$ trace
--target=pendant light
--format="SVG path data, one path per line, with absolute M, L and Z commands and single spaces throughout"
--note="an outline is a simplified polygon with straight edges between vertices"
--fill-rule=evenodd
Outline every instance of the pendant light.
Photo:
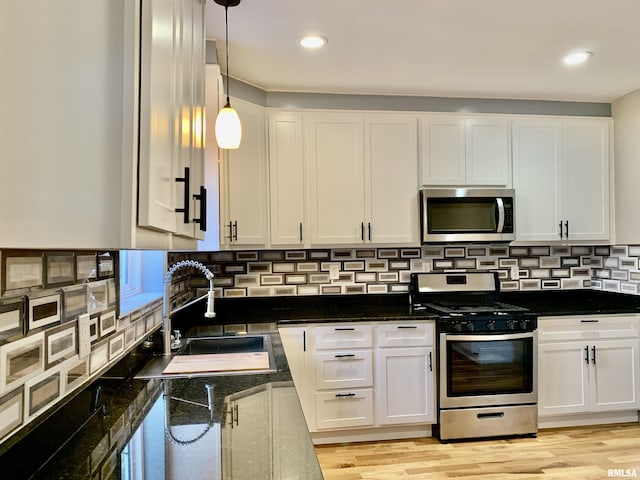
M 216 3 L 225 7 L 225 33 L 226 37 L 225 41 L 226 57 L 226 102 L 223 108 L 219 112 L 215 124 L 215 133 L 218 146 L 223 149 L 237 149 L 241 143 L 242 130 L 240 120 L 238 114 L 230 105 L 229 88 L 229 56 L 228 52 L 229 48 L 228 31 L 228 8 L 239 5 L 240 0 L 214 0 Z

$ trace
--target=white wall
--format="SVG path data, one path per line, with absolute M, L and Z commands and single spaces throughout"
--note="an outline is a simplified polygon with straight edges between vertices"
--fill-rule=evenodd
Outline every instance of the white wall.
M 615 100 L 612 105 L 612 113 L 614 120 L 615 182 L 615 199 L 616 221 L 615 243 L 619 245 L 640 243 L 640 216 L 638 212 L 640 205 L 640 89 Z

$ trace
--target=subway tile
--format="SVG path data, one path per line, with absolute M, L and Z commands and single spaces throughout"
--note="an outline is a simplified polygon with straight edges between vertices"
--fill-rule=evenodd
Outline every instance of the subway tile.
M 343 266 L 344 270 L 351 271 L 364 271 L 365 267 L 365 262 L 361 260 L 357 261 L 347 261 L 343 263 Z
M 419 248 L 402 248 L 400 252 L 400 257 L 403 258 L 420 258 L 421 256 L 421 249 Z
M 310 251 L 309 252 L 308 259 L 311 260 L 328 260 L 332 257 L 329 250 L 312 250 Z
M 319 295 L 320 293 L 320 289 L 319 285 L 299 285 L 298 288 L 298 295 Z
M 377 272 L 382 271 L 388 271 L 388 259 L 380 259 L 374 260 L 366 259 L 366 265 L 365 270 L 369 272 L 373 271 Z
M 272 267 L 272 272 L 275 273 L 291 273 L 295 272 L 295 263 L 288 263 L 280 262 L 278 263 L 274 263 Z
M 289 285 L 293 285 L 293 284 L 297 285 L 306 284 L 307 282 L 307 276 L 304 274 L 288 274 L 286 275 L 285 276 L 285 284 Z
M 294 251 L 285 251 L 285 260 L 288 261 L 302 261 L 307 259 L 306 251 L 302 250 L 298 250 Z
M 377 254 L 377 258 L 382 259 L 394 259 L 399 258 L 399 250 L 397 249 L 378 249 Z
M 257 261 L 258 259 L 258 252 L 236 252 L 236 256 L 235 260 L 239 262 Z
M 372 258 L 376 258 L 376 250 L 374 249 L 357 249 L 355 252 L 355 257 L 361 259 Z
M 387 285 L 385 284 L 368 284 L 367 287 L 367 293 L 372 294 L 376 294 L 387 293 Z
M 359 284 L 361 285 L 345 285 L 344 288 L 344 293 L 347 294 L 362 294 L 366 293 L 366 289 L 364 284 Z
M 260 254 L 260 260 L 265 261 L 283 261 L 284 259 L 284 252 L 282 251 L 270 251 L 266 250 L 268 251 L 261 251 Z
M 548 246 L 532 246 L 534 247 L 530 247 L 530 255 L 533 256 L 549 256 L 550 254 L 550 247 Z
M 447 257 L 465 257 L 465 248 L 463 247 L 446 247 L 444 253 L 446 258 Z
M 302 262 L 296 264 L 296 270 L 299 272 L 318 272 L 319 270 L 319 263 L 317 262 Z

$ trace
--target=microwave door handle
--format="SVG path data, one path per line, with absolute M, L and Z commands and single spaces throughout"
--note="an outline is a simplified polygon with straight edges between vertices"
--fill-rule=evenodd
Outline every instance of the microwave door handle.
M 505 211 L 503 199 L 501 197 L 497 197 L 499 198 L 496 198 L 497 210 L 497 219 L 498 221 L 496 233 L 502 233 L 504 228 L 505 218 Z

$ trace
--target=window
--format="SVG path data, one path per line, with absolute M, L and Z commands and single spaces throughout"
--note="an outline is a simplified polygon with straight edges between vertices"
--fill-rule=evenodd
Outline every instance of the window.
M 166 253 L 162 251 L 154 251 L 122 250 L 120 254 L 120 314 L 123 315 L 143 305 L 163 296 L 163 286 L 166 261 Z

